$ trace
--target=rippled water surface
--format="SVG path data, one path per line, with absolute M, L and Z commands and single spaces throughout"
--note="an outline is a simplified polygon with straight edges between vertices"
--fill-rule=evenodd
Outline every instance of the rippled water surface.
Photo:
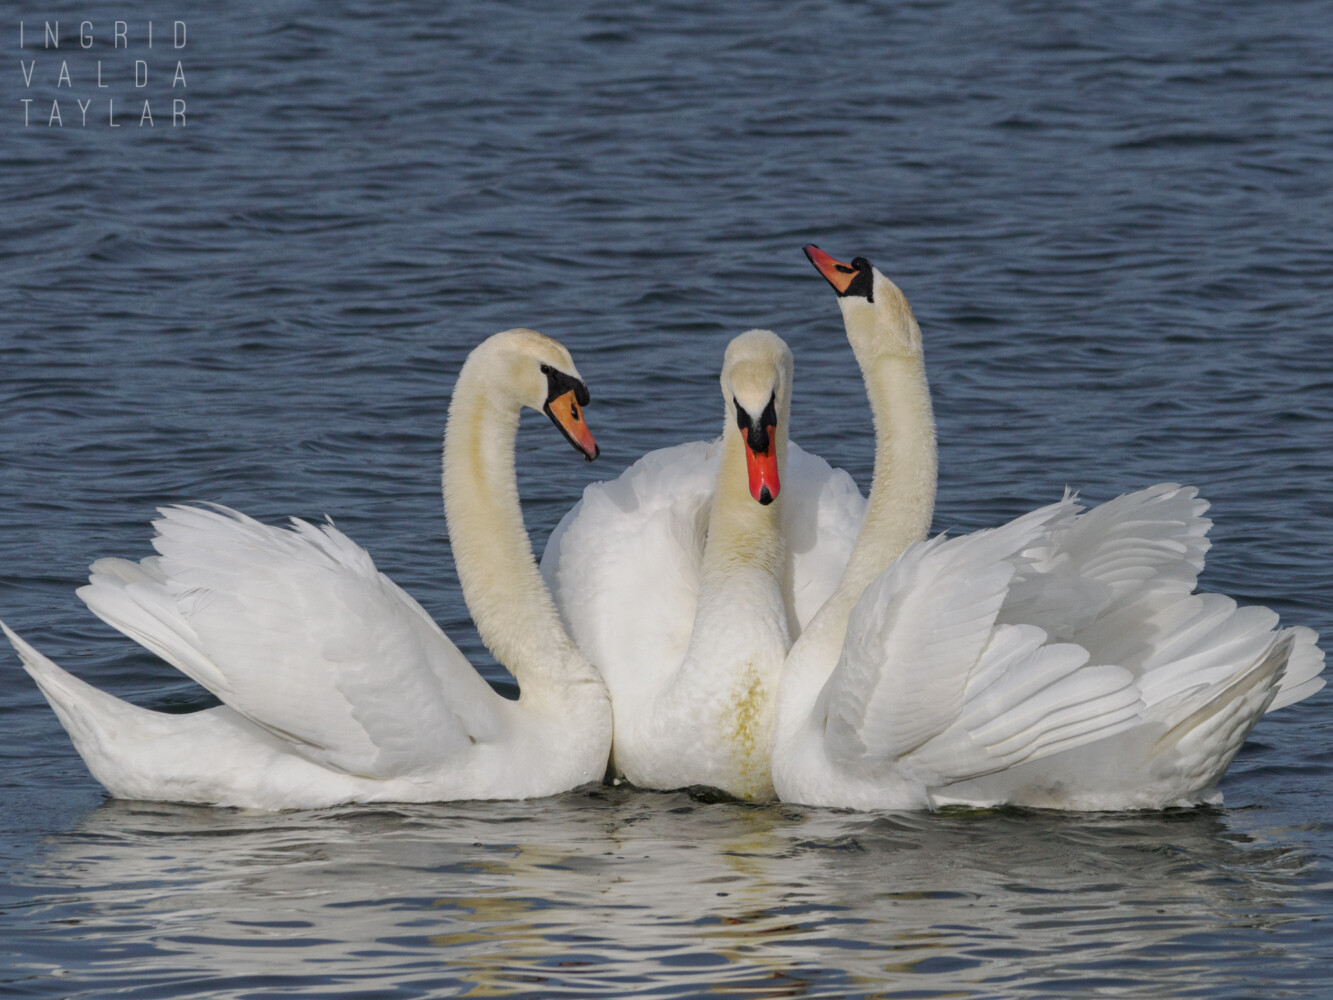
M 906 290 L 923 328 L 942 447 L 938 529 L 975 529 L 1056 498 L 1067 483 L 1095 502 L 1162 479 L 1195 484 L 1214 504 L 1214 546 L 1202 584 L 1333 635 L 1329 570 L 1333 547 L 1333 21 L 1323 3 L 564 4 L 308 2 L 82 5 L 54 1 L 4 13 L 0 127 L 0 392 L 0 616 L 73 672 L 140 704 L 183 711 L 207 703 L 202 691 L 92 618 L 73 593 L 94 557 L 145 555 L 156 504 L 218 500 L 265 519 L 332 516 L 499 682 L 469 622 L 449 557 L 439 499 L 439 440 L 452 381 L 469 347 L 502 327 L 531 325 L 565 340 L 590 384 L 602 461 L 587 467 L 537 419 L 519 433 L 520 486 L 537 548 L 588 481 L 612 476 L 645 450 L 717 432 L 720 352 L 734 332 L 766 325 L 789 339 L 798 361 L 793 436 L 869 484 L 870 414 L 832 296 L 798 251 L 812 240 L 844 259 L 864 253 Z M 106 801 L 14 656 L 0 655 L 0 994 L 21 997 L 576 995 L 1318 997 L 1333 991 L 1330 692 L 1264 719 L 1223 782 L 1226 808 L 1154 815 L 1064 816 L 1015 812 L 898 816 L 720 803 L 609 787 L 534 802 L 260 814 Z M 60 20 L 61 49 L 43 48 L 43 23 Z M 127 48 L 115 48 L 113 17 L 125 19 Z

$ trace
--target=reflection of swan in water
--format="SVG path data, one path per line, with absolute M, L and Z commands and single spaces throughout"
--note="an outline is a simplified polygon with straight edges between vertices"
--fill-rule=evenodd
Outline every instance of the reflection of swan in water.
M 1206 811 L 1146 816 L 1056 816 L 1015 813 L 870 816 L 784 806 L 701 805 L 682 794 L 649 795 L 601 788 L 528 803 L 471 803 L 261 814 L 113 802 L 95 810 L 26 879 L 39 919 L 19 948 L 24 961 L 59 973 L 68 992 L 81 980 L 103 992 L 153 984 L 161 990 L 218 977 L 217 991 L 285 981 L 487 995 L 559 992 L 610 996 L 669 984 L 676 992 L 751 991 L 763 995 L 862 993 L 891 984 L 941 991 L 990 983 L 1010 992 L 1037 976 L 1099 983 L 1108 959 L 1119 959 L 1126 979 L 1164 995 L 1206 983 L 1218 942 L 1270 949 L 1273 964 L 1307 962 L 1299 935 L 1273 936 L 1293 915 L 1286 907 L 1304 869 L 1303 854 L 1289 848 L 1248 845 L 1221 814 Z M 1138 980 L 1123 964 L 1137 958 L 1146 964 Z

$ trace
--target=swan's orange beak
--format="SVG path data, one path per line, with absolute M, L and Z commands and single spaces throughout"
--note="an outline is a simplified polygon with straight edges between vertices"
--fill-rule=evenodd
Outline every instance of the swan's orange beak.
M 803 247 L 804 253 L 819 272 L 834 288 L 841 295 L 845 294 L 857 274 L 857 269 L 837 260 L 821 250 L 816 246 L 811 244 Z
M 746 445 L 746 456 L 749 486 L 752 497 L 762 505 L 770 504 L 779 494 L 780 485 L 775 445 L 776 436 L 774 427 L 768 427 L 768 443 L 765 451 L 759 452 Z
M 574 447 L 582 453 L 587 460 L 591 461 L 598 457 L 600 451 L 584 419 L 575 391 L 572 389 L 549 400 L 543 409 Z

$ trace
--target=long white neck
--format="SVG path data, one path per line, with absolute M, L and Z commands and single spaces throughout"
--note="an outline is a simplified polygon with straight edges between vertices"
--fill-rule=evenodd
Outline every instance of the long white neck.
M 877 308 L 844 309 L 848 336 L 861 369 L 873 415 L 876 438 L 874 473 L 864 520 L 840 584 L 799 637 L 784 666 L 778 709 L 780 734 L 807 716 L 818 692 L 836 665 L 845 639 L 848 618 L 862 592 L 911 544 L 926 537 L 932 520 L 937 481 L 937 458 L 935 428 L 918 327 L 901 292 L 887 280 L 876 281 Z
M 753 660 L 758 649 L 770 654 L 779 648 L 775 662 L 764 664 L 761 699 L 766 702 L 775 695 L 777 676 L 788 642 L 785 611 L 781 588 L 785 548 L 781 532 L 781 494 L 767 506 L 757 503 L 749 493 L 744 438 L 732 427 L 726 430 L 701 570 L 701 581 L 690 643 L 680 674 L 682 680 L 697 670 L 721 675 L 720 661 Z M 780 476 L 785 464 L 785 439 L 777 442 Z
M 760 505 L 749 493 L 744 438 L 731 426 L 724 433 L 723 448 L 709 522 L 708 537 L 702 562 L 700 604 L 704 603 L 707 592 L 730 586 L 740 574 L 750 572 L 771 580 L 780 580 L 785 553 L 781 530 L 781 494 L 769 505 Z M 779 476 L 785 472 L 786 442 L 785 421 L 777 431 L 776 444 Z
M 460 373 L 451 402 L 444 443 L 443 494 L 449 536 L 464 597 L 483 642 L 496 658 L 509 669 L 520 685 L 523 701 L 531 695 L 544 701 L 565 701 L 582 682 L 602 688 L 601 678 L 567 635 L 550 594 L 540 576 L 522 518 L 514 465 L 515 441 L 519 419 L 518 408 L 504 402 L 469 361 Z
M 712 643 L 725 648 L 739 618 L 760 618 L 764 623 L 764 639 L 772 639 L 771 610 L 781 610 L 782 634 L 778 638 L 784 653 L 788 641 L 785 606 L 781 590 L 786 551 L 781 529 L 782 488 L 768 505 L 758 503 L 750 493 L 746 437 L 737 427 L 736 379 L 744 380 L 753 395 L 756 383 L 763 388 L 750 398 L 752 404 L 772 387 L 775 423 L 770 429 L 780 483 L 786 472 L 793 366 L 787 345 L 769 331 L 752 330 L 734 339 L 728 348 L 722 378 L 723 394 L 728 400 L 723 426 L 722 447 L 701 570 L 701 584 L 690 649 Z M 709 609 L 725 609 L 722 615 L 705 616 Z
M 773 796 L 770 758 L 777 687 L 790 640 L 781 580 L 786 547 L 781 534 L 781 492 L 770 505 L 760 505 L 749 493 L 744 440 L 732 425 L 724 434 L 723 450 L 704 554 L 696 614 L 686 655 L 666 698 L 683 706 L 696 723 L 706 726 L 707 738 L 721 751 L 714 776 L 702 775 L 696 780 L 717 784 L 731 794 L 747 799 L 767 799 Z M 785 467 L 785 439 L 777 441 L 779 477 Z M 678 711 L 668 713 L 668 717 L 682 718 Z
M 876 438 L 876 454 L 873 477 L 864 521 L 838 589 L 824 608 L 837 613 L 845 630 L 845 619 L 863 590 L 911 544 L 926 537 L 932 521 L 937 481 L 936 437 L 928 385 L 922 356 L 881 355 L 864 360 L 858 355 L 872 409 Z

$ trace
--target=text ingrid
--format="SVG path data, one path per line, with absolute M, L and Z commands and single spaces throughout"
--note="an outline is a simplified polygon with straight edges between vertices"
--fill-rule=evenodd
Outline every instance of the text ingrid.
M 188 44 L 188 30 L 185 21 L 173 20 L 170 33 L 156 32 L 157 49 L 171 48 L 173 58 L 165 65 L 157 59 L 151 67 L 148 58 L 122 58 L 88 60 L 80 50 L 91 50 L 96 43 L 117 50 L 154 49 L 155 37 L 153 21 L 132 27 L 128 21 L 112 21 L 110 33 L 97 29 L 92 21 L 80 21 L 77 37 L 61 37 L 60 21 L 43 21 L 41 31 L 19 21 L 19 48 L 28 52 L 39 50 L 43 57 L 40 69 L 37 58 L 19 59 L 26 92 L 52 87 L 48 95 L 21 97 L 24 126 L 41 125 L 64 127 L 67 123 L 87 127 L 94 95 L 75 95 L 76 78 L 81 89 L 116 90 L 115 94 L 96 95 L 103 99 L 108 127 L 121 127 L 121 118 L 137 119 L 140 126 L 157 126 L 146 90 L 152 78 L 159 83 L 170 78 L 171 123 L 173 127 L 186 125 L 186 71 L 180 53 Z M 131 83 L 137 93 L 130 105 L 138 109 L 127 114 L 116 107 L 117 98 L 123 101 Z M 163 99 L 158 92 L 151 93 L 161 106 Z M 101 118 L 101 106 L 91 120 Z

